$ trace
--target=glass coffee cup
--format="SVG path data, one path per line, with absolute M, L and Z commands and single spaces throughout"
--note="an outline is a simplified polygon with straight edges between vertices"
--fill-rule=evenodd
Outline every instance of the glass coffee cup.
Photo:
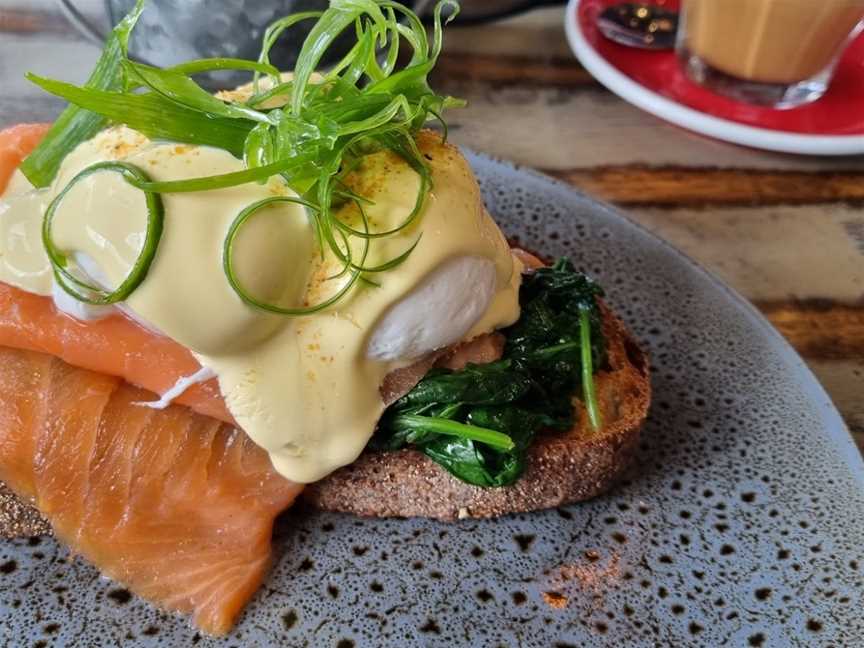
M 838 59 L 848 43 L 861 31 L 864 14 L 864 0 L 683 0 L 676 50 L 689 78 L 718 93 L 749 103 L 780 108 L 792 108 L 819 99 L 828 88 Z

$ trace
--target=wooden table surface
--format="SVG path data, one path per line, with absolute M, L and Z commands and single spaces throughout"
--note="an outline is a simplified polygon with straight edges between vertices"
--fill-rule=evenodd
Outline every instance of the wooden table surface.
M 620 206 L 630 217 L 661 236 L 713 271 L 755 304 L 802 355 L 837 404 L 861 449 L 864 445 L 864 158 L 812 158 L 766 153 L 717 142 L 684 132 L 636 109 L 607 91 L 582 69 L 570 53 L 563 32 L 563 9 L 545 9 L 489 26 L 451 29 L 434 81 L 440 90 L 469 100 L 469 108 L 451 113 L 452 137 L 457 143 L 548 172 L 591 195 Z M 83 82 L 99 50 L 79 37 L 48 0 L 0 0 L 0 127 L 23 121 L 45 121 L 54 118 L 62 106 L 23 80 L 26 69 L 74 82 Z

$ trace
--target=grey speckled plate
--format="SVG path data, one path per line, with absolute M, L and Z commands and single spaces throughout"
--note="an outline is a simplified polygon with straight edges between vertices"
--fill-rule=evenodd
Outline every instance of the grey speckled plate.
M 611 302 L 653 354 L 655 400 L 639 463 L 620 487 L 591 503 L 492 521 L 445 524 L 419 520 L 377 521 L 299 511 L 290 514 L 278 532 L 276 567 L 230 637 L 216 641 L 196 635 L 184 619 L 163 615 L 121 590 L 48 539 L 0 544 L 0 640 L 7 647 L 34 646 L 389 646 L 854 646 L 864 635 L 864 464 L 836 410 L 798 356 L 749 305 L 682 255 L 607 208 L 541 176 L 472 155 L 490 209 L 507 233 L 550 255 L 569 255 L 605 285 Z

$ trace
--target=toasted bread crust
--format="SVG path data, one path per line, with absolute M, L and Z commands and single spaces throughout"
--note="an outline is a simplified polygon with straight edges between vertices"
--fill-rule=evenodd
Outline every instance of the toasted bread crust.
M 514 485 L 500 488 L 482 488 L 463 483 L 416 450 L 365 454 L 352 464 L 337 471 L 304 491 L 305 499 L 317 508 L 365 516 L 388 517 L 425 517 L 449 520 L 468 517 L 481 518 L 548 508 L 591 498 L 609 489 L 636 455 L 642 424 L 647 416 L 650 400 L 650 384 L 647 358 L 622 323 L 602 304 L 609 368 L 596 375 L 597 393 L 603 417 L 603 428 L 597 431 L 592 430 L 581 404 L 576 427 L 566 434 L 542 435 L 529 449 L 526 471 Z
M 23 502 L 0 481 L 0 538 L 30 537 L 51 534 L 51 526 L 44 520 L 36 509 Z

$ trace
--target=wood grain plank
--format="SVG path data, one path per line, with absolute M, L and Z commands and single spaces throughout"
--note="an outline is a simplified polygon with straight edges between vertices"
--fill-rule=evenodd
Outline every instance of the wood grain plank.
M 449 26 L 445 32 L 445 51 L 451 53 L 494 56 L 527 56 L 575 60 L 566 38 L 564 30 L 564 7 L 546 7 L 507 19 L 488 24 L 473 26 L 461 26 L 456 22 Z
M 502 56 L 494 54 L 469 54 L 444 50 L 432 75 L 433 84 L 456 80 L 498 84 L 517 84 L 525 86 L 560 86 L 571 87 L 584 85 L 597 86 L 596 80 L 572 58 L 556 58 L 529 56 Z
M 604 200 L 627 206 L 727 206 L 736 205 L 759 206 L 855 202 L 864 201 L 864 170 L 813 171 L 809 172 L 755 169 L 692 168 L 683 166 L 651 167 L 644 165 L 630 165 L 571 170 L 547 170 L 550 174 Z
M 50 13 L 59 13 L 56 0 L 0 0 L 0 10 L 11 10 Z M 92 10 L 97 7 L 104 8 L 104 0 L 76 0 L 76 5 L 86 12 Z
M 669 209 L 652 207 L 627 209 L 627 216 L 659 235 L 715 273 L 746 297 L 754 301 L 781 303 L 797 300 L 826 299 L 839 303 L 858 304 L 864 299 L 864 212 L 852 206 L 840 204 L 801 206 L 687 208 Z
M 807 364 L 825 388 L 842 415 L 859 449 L 864 453 L 864 396 L 864 362 L 836 361 L 811 361 Z
M 808 300 L 795 302 L 755 302 L 757 307 L 804 358 L 810 360 L 854 360 L 864 368 L 864 301 L 860 304 L 845 304 L 822 300 Z M 860 396 L 864 401 L 864 390 Z
M 586 80 L 568 46 L 563 28 L 564 8 L 549 8 L 483 27 L 453 27 L 446 32 L 446 73 L 436 76 L 441 91 L 468 99 L 469 108 L 451 113 L 455 142 L 533 167 L 562 170 L 633 164 L 756 169 L 831 170 L 864 169 L 864 158 L 812 158 L 755 151 L 689 134 L 629 105 Z M 550 70 L 541 70 L 545 61 L 551 61 Z
M 451 78 L 442 80 L 436 87 L 440 92 L 467 99 L 468 107 L 447 113 L 454 141 L 459 144 L 528 166 L 561 171 L 640 165 L 651 167 L 679 167 L 843 172 L 864 170 L 864 157 L 818 158 L 758 151 L 701 137 L 673 126 L 626 103 L 610 93 L 596 89 L 592 86 L 554 87 L 525 84 L 494 84 Z
M 59 33 L 74 34 L 74 28 L 61 16 L 51 12 L 20 8 L 4 8 L 0 5 L 0 33 L 33 35 L 45 33 Z

